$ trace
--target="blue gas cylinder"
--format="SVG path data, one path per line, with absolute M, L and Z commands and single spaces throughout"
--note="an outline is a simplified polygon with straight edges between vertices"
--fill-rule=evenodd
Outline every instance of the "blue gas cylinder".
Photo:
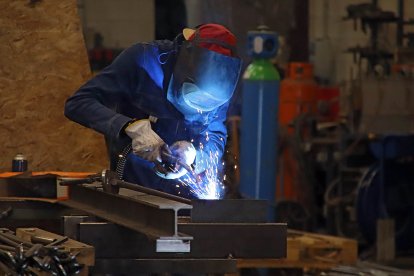
M 276 173 L 277 150 L 278 108 L 279 87 L 280 77 L 278 72 L 269 59 L 276 54 L 277 48 L 277 34 L 267 30 L 261 29 L 248 33 L 249 51 L 253 58 L 252 62 L 246 69 L 243 76 L 242 97 L 240 166 L 240 183 L 239 190 L 242 196 L 248 198 L 263 199 L 267 200 L 269 204 L 268 213 L 268 221 L 274 221 L 275 217 L 274 211 L 275 203 Z

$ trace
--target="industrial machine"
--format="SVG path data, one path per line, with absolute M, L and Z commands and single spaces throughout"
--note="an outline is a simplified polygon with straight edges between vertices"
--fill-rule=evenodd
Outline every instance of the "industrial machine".
M 398 5 L 398 16 L 391 12 L 383 11 L 379 8 L 376 0 L 371 3 L 351 5 L 347 8 L 348 16 L 344 19 L 360 20 L 363 28 L 369 28 L 371 37 L 367 47 L 353 47 L 347 51 L 353 54 L 358 72 L 355 79 L 350 80 L 349 85 L 341 88 L 342 95 L 340 100 L 337 90 L 321 89 L 316 87 L 312 74 L 306 74 L 308 64 L 297 64 L 289 68 L 296 68 L 292 77 L 291 72 L 281 83 L 279 110 L 279 154 L 276 213 L 293 228 L 312 230 L 323 228 L 332 234 L 357 238 L 363 248 L 372 249 L 381 242 L 378 234 L 382 231 L 378 223 L 383 220 L 392 221 L 396 251 L 401 252 L 414 248 L 412 233 L 414 233 L 414 204 L 410 198 L 414 190 L 414 108 L 413 89 L 414 85 L 412 36 L 403 34 L 403 26 L 409 22 L 403 19 L 404 1 L 396 1 Z M 382 24 L 397 24 L 397 50 L 381 49 L 380 33 Z M 342 104 L 338 115 L 338 102 Z M 297 73 L 308 76 L 299 78 Z
M 317 85 L 314 79 L 312 64 L 306 63 L 293 62 L 289 64 L 286 76 L 281 82 L 280 88 L 279 111 L 279 150 L 277 187 L 276 196 L 278 200 L 276 211 L 279 215 L 279 221 L 288 221 L 291 227 L 297 227 L 304 223 L 310 215 L 312 207 L 312 200 L 310 200 L 314 195 L 308 180 L 310 179 L 308 167 L 302 151 L 304 142 L 311 137 L 312 131 L 312 124 L 316 117 L 317 97 Z M 293 209 L 297 211 L 288 211 Z
M 411 69 L 412 59 L 409 55 L 400 54 L 414 51 L 410 46 L 410 38 L 403 33 L 405 23 L 404 16 L 404 1 L 396 1 L 398 5 L 398 15 L 388 11 L 384 11 L 379 8 L 375 0 L 371 4 L 350 5 L 347 10 L 350 18 L 361 21 L 363 25 L 369 27 L 371 39 L 368 48 L 357 50 L 355 58 L 359 65 L 361 59 L 367 60 L 368 65 L 365 74 L 360 74 L 359 79 L 354 80 L 350 88 L 351 96 L 348 106 L 347 143 L 342 159 L 341 172 L 346 168 L 352 168 L 360 171 L 355 187 L 346 189 L 355 193 L 354 201 L 350 200 L 352 194 L 348 194 L 347 206 L 352 205 L 359 230 L 363 234 L 364 240 L 370 244 L 379 243 L 378 236 L 382 228 L 378 227 L 379 220 L 391 220 L 394 224 L 393 228 L 396 250 L 401 251 L 414 247 L 414 242 L 412 237 L 414 221 L 414 205 L 406 196 L 414 191 L 414 178 L 412 157 L 414 153 L 414 137 L 413 133 L 414 103 L 412 97 L 414 80 Z M 383 24 L 397 24 L 397 32 L 396 43 L 398 47 L 396 56 L 380 46 L 379 39 L 379 33 Z M 364 157 L 359 159 L 359 164 L 355 157 L 359 155 Z M 405 46 L 404 38 L 409 38 Z M 360 67 L 360 73 L 364 70 Z

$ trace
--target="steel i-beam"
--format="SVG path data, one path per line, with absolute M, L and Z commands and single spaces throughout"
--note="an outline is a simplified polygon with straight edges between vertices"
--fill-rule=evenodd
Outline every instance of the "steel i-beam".
M 69 200 L 60 202 L 66 206 L 84 211 L 92 215 L 96 216 L 138 232 L 145 234 L 147 237 L 156 241 L 156 252 L 189 252 L 192 237 L 178 232 L 177 221 L 178 211 L 192 209 L 191 205 L 152 195 L 142 194 L 137 194 L 133 197 L 116 194 L 107 193 L 95 187 L 89 187 L 74 185 L 69 188 Z

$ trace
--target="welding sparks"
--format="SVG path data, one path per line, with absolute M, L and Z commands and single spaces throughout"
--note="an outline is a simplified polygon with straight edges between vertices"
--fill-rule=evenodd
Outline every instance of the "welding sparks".
M 219 178 L 219 170 L 218 166 L 219 162 L 219 154 L 216 150 L 216 152 L 210 152 L 208 160 L 201 160 L 206 163 L 205 165 L 206 169 L 201 178 L 196 180 L 195 177 L 189 174 L 187 174 L 185 178 L 180 179 L 181 184 L 190 188 L 191 192 L 199 199 L 219 199 L 223 197 L 224 191 L 224 186 L 222 182 Z

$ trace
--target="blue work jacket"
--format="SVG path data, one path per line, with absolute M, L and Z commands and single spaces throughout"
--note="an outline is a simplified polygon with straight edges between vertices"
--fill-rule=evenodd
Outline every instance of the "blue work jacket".
M 228 107 L 227 103 L 210 112 L 201 114 L 191 122 L 184 119 L 184 117 L 167 98 L 168 85 L 171 77 L 179 48 L 175 42 L 165 40 L 148 43 L 138 43 L 123 51 L 111 64 L 81 87 L 77 92 L 66 101 L 65 108 L 65 116 L 74 121 L 86 127 L 94 129 L 104 135 L 110 159 L 111 169 L 114 171 L 119 161 L 119 156 L 126 147 L 131 144 L 131 140 L 124 132 L 125 125 L 133 119 L 140 119 L 152 117 L 156 118 L 156 122 L 151 123 L 153 130 L 169 145 L 180 140 L 191 141 L 197 150 L 195 165 L 196 172 L 202 172 L 212 157 L 219 161 L 223 155 L 226 139 L 226 128 L 224 123 Z M 126 158 L 125 166 L 123 166 L 122 178 L 126 181 L 188 198 L 196 197 L 190 188 L 182 184 L 181 180 L 167 180 L 156 175 L 153 170 L 154 164 L 140 158 L 130 152 Z

